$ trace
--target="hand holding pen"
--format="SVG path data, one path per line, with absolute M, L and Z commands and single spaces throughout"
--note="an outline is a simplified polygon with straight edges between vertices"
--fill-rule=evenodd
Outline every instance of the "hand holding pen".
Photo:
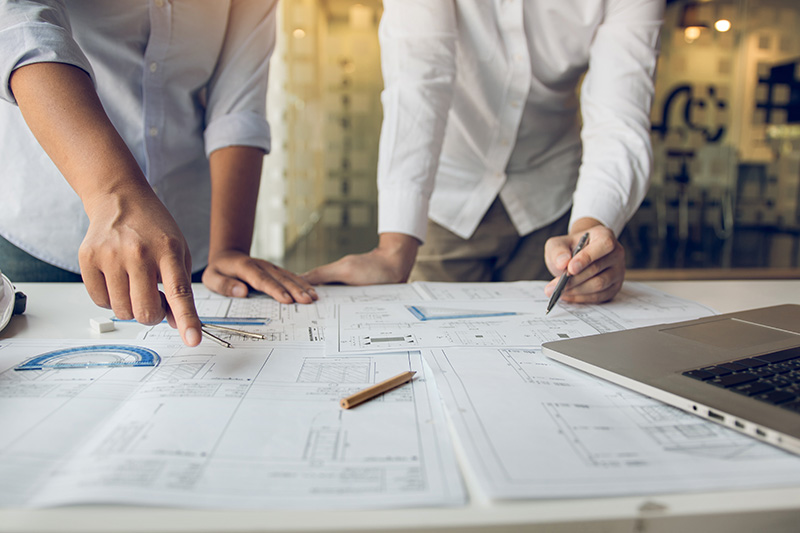
M 621 290 L 625 276 L 625 252 L 614 231 L 593 218 L 583 217 L 572 223 L 572 234 L 552 237 L 545 243 L 545 261 L 549 270 L 560 277 L 551 281 L 545 288 L 547 294 L 556 294 L 556 284 L 562 284 L 559 301 L 567 301 L 571 303 L 602 303 L 610 300 Z M 590 234 L 582 248 L 578 251 L 578 242 L 585 232 Z M 563 273 L 568 273 L 567 281 L 562 281 Z
M 547 315 L 551 311 L 555 304 L 559 299 L 570 277 L 569 272 L 565 269 L 559 280 L 547 306 L 546 313 Z M 581 251 L 588 242 L 589 238 L 589 232 L 587 231 L 582 236 L 572 253 L 573 258 L 577 253 Z

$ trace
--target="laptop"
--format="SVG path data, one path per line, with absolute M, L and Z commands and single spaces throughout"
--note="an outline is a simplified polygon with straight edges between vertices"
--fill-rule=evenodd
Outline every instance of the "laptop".
M 543 343 L 543 351 L 548 357 L 723 425 L 796 454 L 800 454 L 800 305 L 787 304 L 713 316 L 676 323 L 653 326 Z

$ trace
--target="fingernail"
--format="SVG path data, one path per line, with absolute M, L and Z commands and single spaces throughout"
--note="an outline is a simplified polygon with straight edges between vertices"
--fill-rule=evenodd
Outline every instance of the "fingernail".
M 201 335 L 199 331 L 195 328 L 190 327 L 185 331 L 185 335 L 186 343 L 191 346 L 195 346 L 200 343 L 201 339 Z
M 566 253 L 559 255 L 556 260 L 558 264 L 559 263 L 568 262 L 571 257 L 573 257 L 569 254 Z
M 308 292 L 312 295 L 316 297 L 317 295 L 316 291 L 312 288 L 311 290 L 310 288 Z
M 237 285 L 233 287 L 232 293 L 234 297 L 244 297 L 248 294 L 247 293 L 246 289 L 242 286 L 241 285 Z

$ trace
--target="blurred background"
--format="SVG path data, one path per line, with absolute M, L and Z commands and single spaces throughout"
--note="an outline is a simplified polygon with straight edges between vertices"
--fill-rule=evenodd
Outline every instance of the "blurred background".
M 620 238 L 626 249 L 630 279 L 671 279 L 800 277 L 800 1 L 792 0 L 667 1 L 656 82 L 656 96 L 651 115 L 655 161 L 652 184 L 645 201 Z M 377 243 L 376 173 L 381 117 L 380 93 L 382 86 L 377 30 L 382 10 L 380 0 L 293 0 L 279 3 L 279 40 L 271 63 L 268 113 L 273 135 L 273 151 L 265 160 L 253 253 L 299 273 L 347 254 L 367 251 Z

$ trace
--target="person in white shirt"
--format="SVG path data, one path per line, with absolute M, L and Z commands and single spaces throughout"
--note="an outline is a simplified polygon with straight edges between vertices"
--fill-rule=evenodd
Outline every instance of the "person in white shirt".
M 647 192 L 651 162 L 649 111 L 654 93 L 653 81 L 664 6 L 661 0 L 587 0 L 574 3 L 562 0 L 386 0 L 379 31 L 385 89 L 382 95 L 384 110 L 378 167 L 380 244 L 369 253 L 352 255 L 310 271 L 304 276 L 313 284 L 339 282 L 354 284 L 405 282 L 417 258 L 412 279 L 437 279 L 447 281 L 478 281 L 549 278 L 566 270 L 573 276 L 561 299 L 573 302 L 598 302 L 610 299 L 620 290 L 625 272 L 624 251 L 617 237 Z M 590 236 L 588 245 L 571 259 L 571 251 L 586 231 Z M 544 289 L 548 295 L 555 289 L 555 278 Z
M 111 308 L 117 317 L 153 325 L 166 317 L 180 330 L 184 342 L 192 347 L 201 341 L 200 323 L 192 297 L 191 274 L 206 267 L 201 279 L 211 289 L 228 296 L 245 296 L 251 286 L 285 302 L 311 303 L 317 297 L 310 285 L 300 277 L 249 255 L 262 159 L 271 142 L 265 113 L 268 64 L 275 41 L 276 0 L 74 0 L 4 1 L 0 2 L 0 119 L 0 190 L 0 233 L 7 251 L 66 273 L 79 273 L 96 304 Z M 11 275 L 4 263 L 12 258 L 0 256 L 0 268 Z

